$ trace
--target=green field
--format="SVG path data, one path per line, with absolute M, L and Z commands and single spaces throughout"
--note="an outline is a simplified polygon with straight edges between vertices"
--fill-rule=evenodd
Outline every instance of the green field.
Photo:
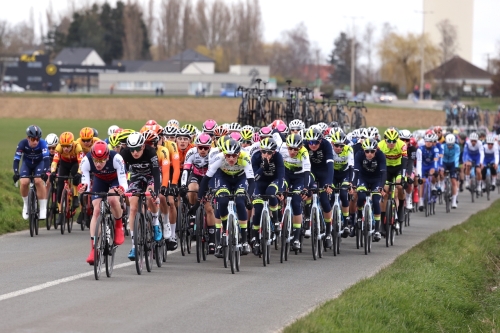
M 500 206 L 499 199 L 490 208 L 474 215 L 465 223 L 435 234 L 396 259 L 394 263 L 373 276 L 354 285 L 342 293 L 339 298 L 327 302 L 305 317 L 298 320 L 284 330 L 285 333 L 304 332 L 499 332 L 500 326 L 500 224 L 498 217 Z

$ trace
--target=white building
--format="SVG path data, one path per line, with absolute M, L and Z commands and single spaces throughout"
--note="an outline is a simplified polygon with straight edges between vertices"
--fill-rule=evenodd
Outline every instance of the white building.
M 90 66 L 105 66 L 105 63 L 99 55 L 94 49 L 90 48 L 63 48 L 54 60 L 53 63 L 57 65 L 67 65 Z
M 473 18 L 474 0 L 423 0 L 424 22 L 424 32 L 430 36 L 432 42 L 437 45 L 441 42 L 441 36 L 436 25 L 443 20 L 448 19 L 452 25 L 456 26 L 457 32 L 457 38 L 458 46 L 457 55 L 469 62 L 472 62 L 473 28 Z

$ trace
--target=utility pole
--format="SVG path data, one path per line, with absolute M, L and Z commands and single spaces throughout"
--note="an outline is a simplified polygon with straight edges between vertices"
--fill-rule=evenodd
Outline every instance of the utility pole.
M 425 56 L 424 47 L 425 25 L 425 15 L 427 14 L 431 14 L 434 12 L 430 11 L 421 11 L 415 10 L 416 13 L 421 14 L 422 14 L 422 33 L 420 45 L 421 58 L 420 79 L 420 100 L 422 101 L 424 98 L 424 72 Z
M 356 44 L 355 37 L 355 20 L 357 19 L 361 19 L 364 17 L 358 16 L 343 16 L 346 18 L 351 18 L 352 20 L 352 27 L 351 48 L 351 80 L 350 78 L 351 84 L 350 86 L 351 90 L 351 98 L 353 98 L 355 93 L 355 63 L 355 42 Z

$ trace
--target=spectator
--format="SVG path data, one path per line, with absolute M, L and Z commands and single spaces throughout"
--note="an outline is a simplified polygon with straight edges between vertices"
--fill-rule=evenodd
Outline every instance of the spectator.
M 499 105 L 498 111 L 494 119 L 493 130 L 497 133 L 495 134 L 500 134 L 500 107 Z

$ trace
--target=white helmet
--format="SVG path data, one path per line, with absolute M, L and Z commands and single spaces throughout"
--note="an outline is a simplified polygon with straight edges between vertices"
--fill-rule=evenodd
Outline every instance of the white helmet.
M 134 132 L 129 135 L 127 139 L 127 147 L 132 148 L 136 148 L 140 147 L 145 144 L 145 139 L 143 135 L 142 134 L 138 132 Z
M 400 130 L 399 135 L 400 139 L 403 139 L 410 140 L 412 136 L 411 132 L 409 130 L 403 129 L 404 130 Z
M 117 128 L 118 129 L 120 128 L 116 125 L 113 125 L 109 127 L 107 132 L 108 136 L 112 136 L 110 135 L 114 134 L 114 132 Z
M 167 126 L 173 126 L 179 128 L 180 126 L 180 124 L 178 120 L 174 119 L 170 119 L 167 123 L 166 127 Z
M 46 140 L 48 146 L 56 146 L 59 142 L 59 137 L 55 134 L 53 133 L 49 133 L 45 139 L 45 142 Z
M 367 128 L 362 128 L 364 129 L 360 129 L 358 130 L 359 134 L 359 137 L 365 139 L 371 137 L 370 133 Z
M 239 123 L 235 122 L 234 122 L 229 125 L 228 130 L 230 132 L 241 132 L 241 125 Z
M 299 119 L 295 119 L 290 122 L 288 127 L 292 130 L 301 130 L 305 128 L 305 125 L 303 121 Z
M 486 137 L 486 143 L 489 144 L 494 144 L 495 142 L 495 136 L 492 134 L 488 134 Z
M 475 132 L 471 133 L 469 136 L 469 140 L 473 141 L 477 141 L 478 139 L 478 134 Z
M 447 145 L 451 145 L 455 144 L 456 140 L 456 139 L 455 135 L 454 135 L 450 133 L 451 134 L 447 134 L 445 138 L 445 141 Z
M 245 130 L 249 130 L 253 132 L 252 133 L 254 132 L 254 127 L 250 125 L 246 125 L 242 127 L 241 130 L 241 131 Z

